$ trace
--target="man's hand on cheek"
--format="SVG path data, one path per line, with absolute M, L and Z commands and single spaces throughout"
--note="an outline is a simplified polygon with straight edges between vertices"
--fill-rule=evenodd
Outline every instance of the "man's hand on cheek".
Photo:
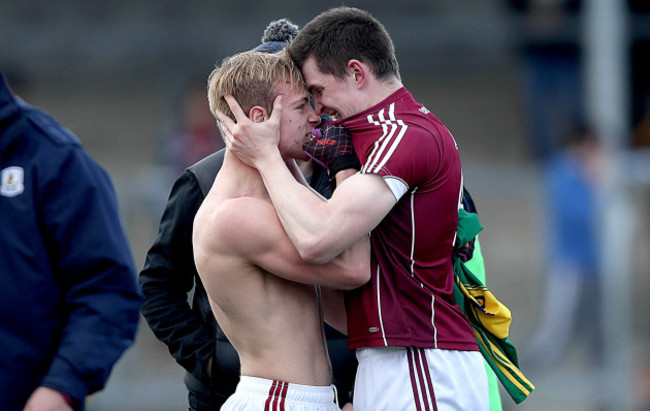
M 280 120 L 282 116 L 282 108 L 281 95 L 275 99 L 271 116 L 268 120 L 256 123 L 250 120 L 232 95 L 227 95 L 225 98 L 235 117 L 235 121 L 218 110 L 216 114 L 221 126 L 222 133 L 228 149 L 237 156 L 240 160 L 249 165 L 258 168 L 259 163 L 278 149 L 280 138 Z

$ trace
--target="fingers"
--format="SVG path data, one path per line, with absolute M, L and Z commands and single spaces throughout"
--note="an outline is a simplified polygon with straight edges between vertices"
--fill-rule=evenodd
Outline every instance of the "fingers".
M 216 116 L 220 126 L 220 133 L 227 147 L 231 146 L 232 140 L 232 129 L 235 125 L 232 119 L 231 119 L 221 111 L 217 110 L 216 112 Z
M 281 118 L 283 106 L 282 105 L 282 96 L 278 95 L 274 101 L 273 108 L 271 115 L 270 120 L 274 120 L 279 124 Z
M 220 110 L 216 110 L 216 116 L 223 129 L 230 131 L 235 124 L 233 120 Z
M 243 119 L 247 118 L 247 115 L 244 113 L 236 99 L 230 94 L 228 94 L 224 96 L 224 97 L 229 106 L 232 111 L 237 122 L 239 122 Z
M 244 119 L 246 119 L 246 116 L 236 100 L 232 95 L 228 94 L 224 98 L 228 104 L 235 118 L 236 122 L 220 110 L 216 110 L 216 116 L 222 127 L 222 128 L 226 135 L 226 137 L 232 137 L 232 130 L 236 123 L 240 123 Z

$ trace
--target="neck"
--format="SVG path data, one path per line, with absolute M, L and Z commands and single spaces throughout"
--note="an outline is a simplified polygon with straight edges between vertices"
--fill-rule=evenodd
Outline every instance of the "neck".
M 233 197 L 243 196 L 260 197 L 268 197 L 268 193 L 265 187 L 260 173 L 254 168 L 247 165 L 237 158 L 237 156 L 227 150 L 225 156 L 223 165 L 218 174 L 215 182 L 221 189 L 225 189 Z
M 373 77 L 373 81 L 369 81 L 366 85 L 366 106 L 364 110 L 374 106 L 378 104 L 404 86 L 397 77 L 392 77 L 386 80 L 379 80 Z

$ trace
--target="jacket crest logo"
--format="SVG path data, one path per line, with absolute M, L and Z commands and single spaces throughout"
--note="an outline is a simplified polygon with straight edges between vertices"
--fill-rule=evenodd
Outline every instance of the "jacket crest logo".
M 24 172 L 23 167 L 13 166 L 3 169 L 1 172 L 0 195 L 8 197 L 12 197 L 21 194 L 24 190 Z

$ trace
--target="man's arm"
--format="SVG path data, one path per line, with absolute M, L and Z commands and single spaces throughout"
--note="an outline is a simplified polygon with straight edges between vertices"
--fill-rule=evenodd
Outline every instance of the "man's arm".
M 204 198 L 196 177 L 190 172 L 186 170 L 173 185 L 169 199 L 162 217 L 158 234 L 146 257 L 145 264 L 139 276 L 139 281 L 144 297 L 142 313 L 157 338 L 166 344 L 171 354 L 180 365 L 197 378 L 204 381 L 209 380 L 205 374 L 210 369 L 207 365 L 209 358 L 214 355 L 215 347 L 212 328 L 193 312 L 188 302 L 188 295 L 198 275 L 194 264 L 192 246 L 192 226 L 194 217 Z
M 221 113 L 217 113 L 223 129 L 229 149 L 246 163 L 259 170 L 284 228 L 303 259 L 315 263 L 321 263 L 330 260 L 375 228 L 398 201 L 388 186 L 380 176 L 372 174 L 357 174 L 348 178 L 338 186 L 330 200 L 326 201 L 316 196 L 303 186 L 297 183 L 283 161 L 277 146 L 279 131 L 279 119 L 281 115 L 281 96 L 276 99 L 271 117 L 266 122 L 254 123 L 248 119 L 232 96 L 226 98 L 236 118 L 236 123 Z
M 60 345 L 40 385 L 68 394 L 79 403 L 87 395 L 103 388 L 113 366 L 122 354 L 134 341 L 138 323 L 141 298 L 137 285 L 133 258 L 119 215 L 116 198 L 109 176 L 80 147 L 70 151 L 61 162 L 56 162 L 57 175 L 45 184 L 41 201 L 44 237 L 47 241 L 49 254 L 62 291 L 68 320 L 62 326 Z
M 370 247 L 368 235 L 363 236 L 330 261 L 323 264 L 313 264 L 303 260 L 291 242 L 283 228 L 272 205 L 268 201 L 248 198 L 237 198 L 224 201 L 219 207 L 218 219 L 213 221 L 207 220 L 195 221 L 194 241 L 195 247 L 195 258 L 198 267 L 216 267 L 223 266 L 223 257 L 235 257 L 246 264 L 258 267 L 274 275 L 293 281 L 308 284 L 318 284 L 343 289 L 353 289 L 366 283 L 370 277 Z M 207 287 L 210 278 L 202 277 Z

